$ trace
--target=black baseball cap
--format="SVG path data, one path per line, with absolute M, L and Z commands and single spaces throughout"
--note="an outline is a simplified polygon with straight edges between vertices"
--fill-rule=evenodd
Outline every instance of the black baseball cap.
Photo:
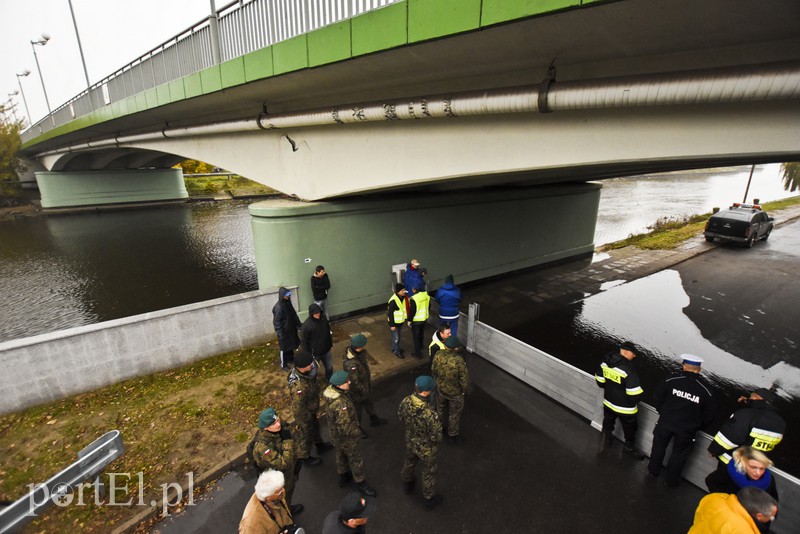
M 375 499 L 369 499 L 363 496 L 359 493 L 354 492 L 347 495 L 341 502 L 339 511 L 342 518 L 345 521 L 353 519 L 369 517 L 375 512 L 376 506 Z

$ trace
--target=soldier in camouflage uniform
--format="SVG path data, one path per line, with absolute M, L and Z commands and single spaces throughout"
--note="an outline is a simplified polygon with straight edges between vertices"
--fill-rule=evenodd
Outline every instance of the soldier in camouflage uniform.
M 363 412 L 365 408 L 370 418 L 370 426 L 378 426 L 386 424 L 387 420 L 379 417 L 375 411 L 371 396 L 371 374 L 368 362 L 368 354 L 365 348 L 368 339 L 362 334 L 357 334 L 352 337 L 351 342 L 343 358 L 343 370 L 347 372 L 350 383 L 349 395 L 356 407 L 357 422 L 360 427 Z
M 348 394 L 350 382 L 346 371 L 336 371 L 330 379 L 330 386 L 322 393 L 326 403 L 325 407 L 331 438 L 336 450 L 336 465 L 339 476 L 339 486 L 343 487 L 352 479 L 357 490 L 367 496 L 375 496 L 376 492 L 366 483 L 363 467 L 363 458 L 358 447 L 361 437 L 361 433 L 356 416 L 355 406 Z
M 458 351 L 459 341 L 455 335 L 445 339 L 445 349 L 438 351 L 434 357 L 432 365 L 432 374 L 437 383 L 436 398 L 438 415 L 443 424 L 447 420 L 447 439 L 449 444 L 456 445 L 459 441 L 460 421 L 464 406 L 464 396 L 469 385 L 469 375 L 465 361 Z
M 255 437 L 255 444 L 253 450 L 253 459 L 260 470 L 274 469 L 282 472 L 285 479 L 286 501 L 290 504 L 292 498 L 298 471 L 296 462 L 294 441 L 289 430 L 282 427 L 281 419 L 274 408 L 270 407 L 260 413 L 258 425 L 259 429 Z M 303 505 L 290 505 L 292 516 L 303 511 Z
M 413 491 L 415 479 L 414 474 L 416 463 L 422 463 L 422 487 L 426 510 L 430 509 L 442 502 L 442 496 L 435 493 L 438 444 L 442 438 L 442 426 L 437 413 L 430 405 L 430 396 L 435 387 L 435 380 L 430 376 L 425 375 L 417 378 L 415 382 L 415 392 L 402 400 L 398 410 L 398 418 L 405 424 L 405 459 L 401 474 L 405 492 L 409 494 Z
M 330 443 L 323 442 L 317 417 L 319 406 L 319 390 L 317 382 L 318 367 L 311 355 L 307 350 L 302 349 L 294 355 L 295 364 L 288 376 L 288 386 L 292 410 L 294 415 L 296 425 L 295 438 L 297 461 L 302 461 L 304 466 L 315 466 L 321 464 L 321 459 L 311 455 L 311 447 L 314 443 L 318 454 L 333 448 Z

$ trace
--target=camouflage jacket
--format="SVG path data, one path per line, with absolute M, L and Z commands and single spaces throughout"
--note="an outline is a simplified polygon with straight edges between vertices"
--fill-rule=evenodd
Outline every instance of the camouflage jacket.
M 315 418 L 320 405 L 319 398 L 319 387 L 317 383 L 317 365 L 314 361 L 312 369 L 308 374 L 304 374 L 293 368 L 288 376 L 288 386 L 292 410 L 296 421 L 308 421 Z
M 361 438 L 361 432 L 354 403 L 348 395 L 346 391 L 341 390 L 332 385 L 327 387 L 323 394 L 325 401 L 325 409 L 328 420 L 329 433 L 335 445 L 348 440 L 357 440 Z
M 408 396 L 401 401 L 398 411 L 398 417 L 405 426 L 405 437 L 406 447 L 421 458 L 428 458 L 436 455 L 438 444 L 442 439 L 442 425 L 435 410 L 431 406 L 429 400 L 415 393 Z
M 464 394 L 469 386 L 469 376 L 465 361 L 454 349 L 444 349 L 436 352 L 432 364 L 432 373 L 437 385 L 437 391 L 446 397 L 456 397 Z
M 295 461 L 294 439 L 283 440 L 278 433 L 274 433 L 264 429 L 259 429 L 256 435 L 256 443 L 253 449 L 254 456 L 257 466 L 262 470 L 270 468 L 284 472 L 284 476 L 288 473 L 293 473 Z
M 343 369 L 348 373 L 348 377 L 350 381 L 349 395 L 354 402 L 359 402 L 369 398 L 371 387 L 371 374 L 367 358 L 368 356 L 366 349 L 360 352 L 356 352 L 349 346 L 343 358 Z

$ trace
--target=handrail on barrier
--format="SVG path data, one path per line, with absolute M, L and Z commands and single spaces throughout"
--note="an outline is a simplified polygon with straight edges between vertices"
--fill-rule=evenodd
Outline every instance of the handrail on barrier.
M 43 510 L 73 491 L 74 486 L 99 475 L 106 466 L 124 453 L 125 449 L 119 430 L 113 430 L 103 435 L 78 452 L 78 460 L 43 483 L 37 485 L 26 495 L 0 511 L 0 534 L 17 530 L 33 519 L 39 511 Z

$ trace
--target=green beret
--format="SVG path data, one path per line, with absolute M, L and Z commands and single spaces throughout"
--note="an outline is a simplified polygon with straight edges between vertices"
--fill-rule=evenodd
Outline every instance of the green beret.
M 360 333 L 355 335 L 351 339 L 351 346 L 356 348 L 360 348 L 364 347 L 367 343 L 367 337 Z
M 448 348 L 458 348 L 460 344 L 458 338 L 455 336 L 451 336 L 444 340 L 444 345 Z
M 348 381 L 348 372 L 341 370 L 334 372 L 330 379 L 330 384 L 336 386 L 340 386 L 344 384 Z
M 266 409 L 260 414 L 258 422 L 258 428 L 266 428 L 273 424 L 278 417 L 276 410 L 271 407 Z
M 423 375 L 418 377 L 415 381 L 416 388 L 420 391 L 432 391 L 435 387 L 435 381 L 432 376 L 427 375 Z

